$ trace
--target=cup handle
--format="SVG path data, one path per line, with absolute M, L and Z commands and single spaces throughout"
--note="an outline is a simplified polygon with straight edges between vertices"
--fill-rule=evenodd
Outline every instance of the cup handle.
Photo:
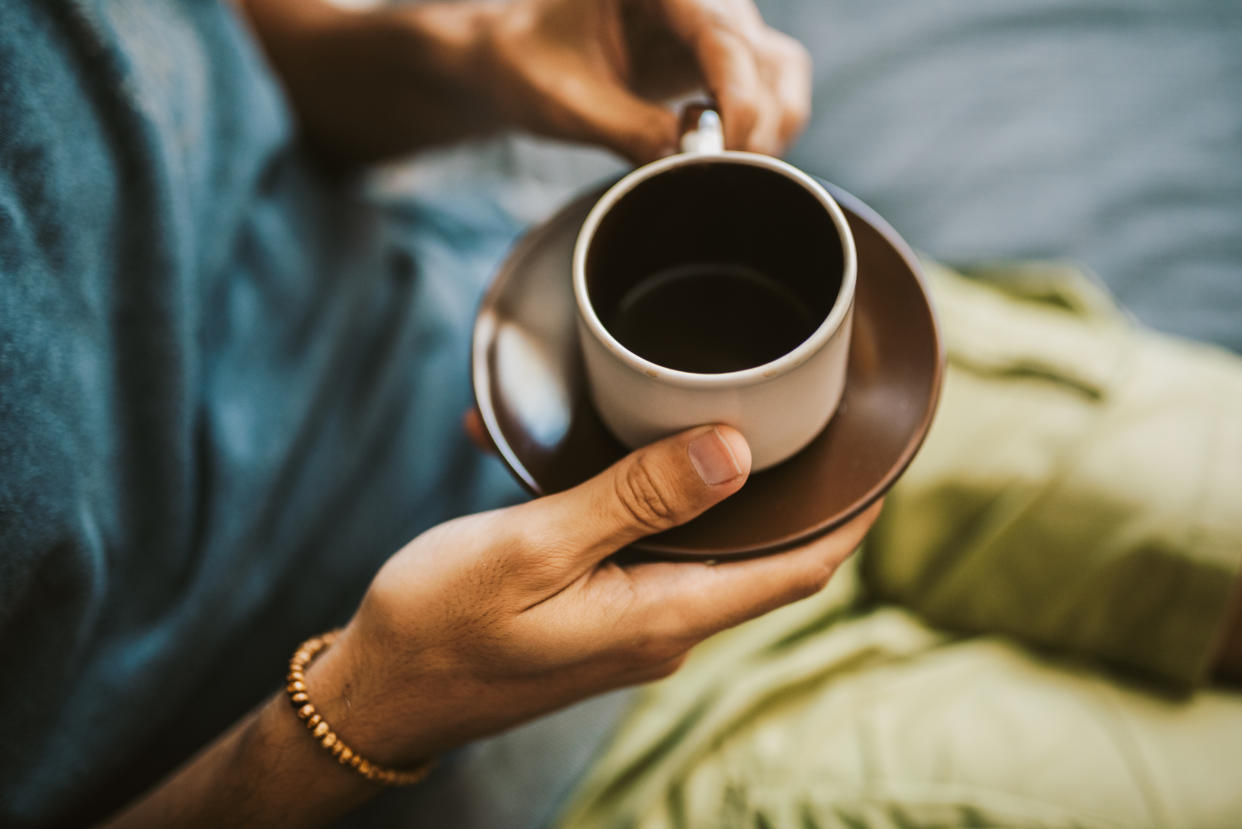
M 680 120 L 680 148 L 683 153 L 705 154 L 724 152 L 723 124 L 720 117 L 712 103 L 699 101 L 686 104 L 681 111 Z

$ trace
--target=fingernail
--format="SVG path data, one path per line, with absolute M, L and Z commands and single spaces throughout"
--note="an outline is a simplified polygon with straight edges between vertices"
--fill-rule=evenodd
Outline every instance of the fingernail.
M 704 483 L 710 486 L 715 486 L 735 479 L 742 475 L 742 470 L 731 448 L 716 428 L 696 437 L 688 446 L 688 453 L 692 464 Z

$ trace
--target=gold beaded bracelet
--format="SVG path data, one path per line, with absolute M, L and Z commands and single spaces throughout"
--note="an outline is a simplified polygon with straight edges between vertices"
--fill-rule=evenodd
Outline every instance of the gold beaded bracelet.
M 345 744 L 316 710 L 315 706 L 310 702 L 306 688 L 304 671 L 317 655 L 336 641 L 337 632 L 333 631 L 312 638 L 300 645 L 290 660 L 286 691 L 290 702 L 296 713 L 322 748 L 329 752 L 342 766 L 355 770 L 368 780 L 384 786 L 406 786 L 421 782 L 429 773 L 435 761 L 429 760 L 410 770 L 398 770 L 385 768 L 365 760 Z

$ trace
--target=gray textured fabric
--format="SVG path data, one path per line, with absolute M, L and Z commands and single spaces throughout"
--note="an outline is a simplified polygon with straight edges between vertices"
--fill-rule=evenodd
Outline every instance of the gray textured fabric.
M 957 262 L 1020 258 L 1073 258 L 1097 272 L 1131 311 L 1156 328 L 1242 348 L 1242 5 L 1232 0 L 1168 3 L 1133 0 L 989 2 L 985 0 L 928 0 L 900 3 L 776 0 L 762 4 L 775 23 L 811 43 L 816 63 L 815 119 L 792 158 L 857 193 L 889 219 L 913 243 L 939 259 Z

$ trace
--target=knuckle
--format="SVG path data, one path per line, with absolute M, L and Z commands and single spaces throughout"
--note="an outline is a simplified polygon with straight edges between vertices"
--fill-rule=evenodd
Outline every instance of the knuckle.
M 647 624 L 651 637 L 657 648 L 664 651 L 661 655 L 668 656 L 685 651 L 702 638 L 702 626 L 687 609 L 675 602 L 671 602 L 649 614 Z
M 779 124 L 779 135 L 781 139 L 787 141 L 800 133 L 804 126 L 808 117 L 806 112 L 802 107 L 795 108 L 791 107 L 784 110 L 781 114 Z
M 647 645 L 636 640 L 627 644 L 616 652 L 613 657 L 614 663 L 620 668 L 623 673 L 640 673 L 646 670 L 653 662 Z
M 659 110 L 648 113 L 640 120 L 642 136 L 653 151 L 660 151 L 675 144 L 677 133 L 676 119 L 669 113 Z
M 617 498 L 630 519 L 641 528 L 654 532 L 665 529 L 674 523 L 677 514 L 672 500 L 667 496 L 651 461 L 639 454 L 627 466 L 623 474 L 617 476 L 616 491 Z
M 677 672 L 684 663 L 687 655 L 683 653 L 658 664 L 648 669 L 643 677 L 643 681 L 654 681 L 667 678 Z
M 643 673 L 676 657 L 685 650 L 680 643 L 659 635 L 652 631 L 638 631 L 631 638 L 624 650 L 623 661 L 631 670 Z
M 825 563 L 807 569 L 806 573 L 798 580 L 795 594 L 801 599 L 818 593 L 826 587 L 835 571 L 835 566 Z
M 793 45 L 792 54 L 793 58 L 796 62 L 799 70 L 810 76 L 814 69 L 814 61 L 811 53 L 802 43 L 791 39 Z
M 570 567 L 571 557 L 552 545 L 539 550 L 528 550 L 505 569 L 504 582 L 496 587 L 506 587 L 512 592 L 524 598 L 529 593 L 538 593 L 545 590 L 550 586 L 562 583 Z
M 669 123 L 655 115 L 641 117 L 633 123 L 615 130 L 614 140 L 615 148 L 636 162 L 643 163 L 656 159 L 676 146 L 676 131 L 669 128 Z
M 752 90 L 735 85 L 728 90 L 728 96 L 729 116 L 735 129 L 747 133 L 755 126 L 759 117 L 759 106 Z
M 773 30 L 770 45 L 771 50 L 779 60 L 790 64 L 799 69 L 810 68 L 812 61 L 810 53 L 800 41 L 782 32 Z
M 498 513 L 488 513 L 481 516 L 489 519 L 479 527 L 489 541 L 489 549 L 495 553 L 491 557 L 512 566 L 522 566 L 528 557 L 545 545 L 545 532 L 537 523 L 524 520 L 514 520 L 525 518 L 524 514 L 529 514 L 525 504 L 513 508 L 505 516 Z
M 727 8 L 719 4 L 711 4 L 701 9 L 695 36 L 700 41 L 715 39 L 732 43 L 736 41 L 745 44 L 749 39 L 746 34 L 746 26 L 750 21 L 737 14 L 736 10 Z
M 530 592 L 538 592 L 563 581 L 566 572 L 572 568 L 577 552 L 570 541 L 546 522 L 538 520 L 504 520 L 497 514 L 495 519 L 483 525 L 489 554 L 484 557 L 475 556 L 470 568 L 472 572 L 492 574 L 487 583 L 495 596 L 511 595 L 523 601 Z M 511 508 L 507 516 L 520 517 L 533 514 L 526 504 Z M 465 546 L 453 538 L 444 545 L 449 549 Z
M 753 126 L 758 120 L 760 115 L 760 106 L 753 94 L 751 96 L 740 98 L 735 98 L 734 103 L 734 117 L 749 125 Z

